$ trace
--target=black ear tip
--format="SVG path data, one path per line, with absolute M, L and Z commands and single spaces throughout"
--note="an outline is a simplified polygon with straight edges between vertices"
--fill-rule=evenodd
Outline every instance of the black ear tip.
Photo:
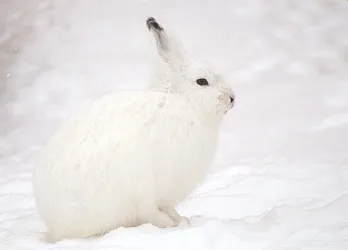
M 151 30 L 153 28 L 157 30 L 161 30 L 160 31 L 164 29 L 158 24 L 158 23 L 154 17 L 149 17 L 148 19 L 147 17 L 146 23 L 149 30 Z
M 147 23 L 156 22 L 156 19 L 153 17 L 148 17 L 146 21 Z

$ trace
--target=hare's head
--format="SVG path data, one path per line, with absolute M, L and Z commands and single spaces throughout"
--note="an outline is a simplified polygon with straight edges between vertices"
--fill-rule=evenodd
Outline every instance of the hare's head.
M 184 50 L 180 42 L 173 37 L 169 37 L 167 33 L 161 25 L 152 17 L 147 19 L 147 27 L 155 37 L 157 48 L 161 61 L 157 73 L 157 79 L 152 86 L 154 88 L 165 91 L 186 93 L 190 95 L 198 101 L 211 107 L 213 102 L 217 104 L 214 107 L 217 111 L 222 113 L 226 112 L 233 107 L 235 97 L 231 88 L 225 81 L 223 76 L 216 72 L 210 64 L 196 61 L 190 58 Z

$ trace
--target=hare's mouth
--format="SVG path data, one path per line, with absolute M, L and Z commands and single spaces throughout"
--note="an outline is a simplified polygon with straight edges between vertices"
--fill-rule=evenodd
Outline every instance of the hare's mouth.
M 228 112 L 229 111 L 234 107 L 235 103 L 235 101 L 233 97 L 230 98 L 231 101 L 229 106 L 225 112 L 223 113 L 227 114 Z

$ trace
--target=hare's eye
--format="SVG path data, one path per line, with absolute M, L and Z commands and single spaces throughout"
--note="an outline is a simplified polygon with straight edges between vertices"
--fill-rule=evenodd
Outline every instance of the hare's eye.
M 200 78 L 196 80 L 196 83 L 201 86 L 205 86 L 209 85 L 208 81 L 204 78 Z

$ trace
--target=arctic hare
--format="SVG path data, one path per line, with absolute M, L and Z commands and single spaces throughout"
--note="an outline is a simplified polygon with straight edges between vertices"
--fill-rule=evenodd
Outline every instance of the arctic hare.
M 186 198 L 205 178 L 207 171 L 213 160 L 217 146 L 220 123 L 226 112 L 232 108 L 234 101 L 234 95 L 231 88 L 225 83 L 222 76 L 182 55 L 180 50 L 155 19 L 151 17 L 147 19 L 147 27 L 155 36 L 159 54 L 170 69 L 163 76 L 164 87 L 160 90 L 121 91 L 105 96 L 95 101 L 61 127 L 44 149 L 38 165 L 34 168 L 33 183 L 36 205 L 40 215 L 44 222 L 53 241 L 57 241 L 66 238 L 82 238 L 106 233 L 118 227 L 130 227 L 148 223 L 162 228 L 173 227 L 186 219 L 177 213 L 175 206 Z

